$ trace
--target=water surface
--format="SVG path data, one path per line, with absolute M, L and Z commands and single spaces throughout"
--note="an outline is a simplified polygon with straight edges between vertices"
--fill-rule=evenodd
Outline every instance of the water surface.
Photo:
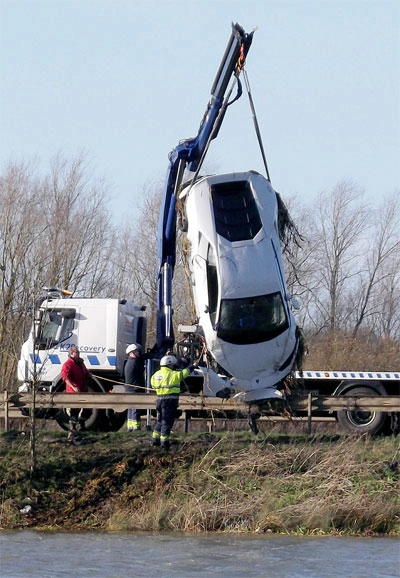
M 1 553 L 1 578 L 173 578 L 199 578 L 213 575 L 223 578 L 400 578 L 400 540 L 392 538 L 293 537 L 270 535 L 232 535 L 214 534 L 204 535 L 116 533 L 47 533 L 31 531 L 14 531 L 0 533 Z

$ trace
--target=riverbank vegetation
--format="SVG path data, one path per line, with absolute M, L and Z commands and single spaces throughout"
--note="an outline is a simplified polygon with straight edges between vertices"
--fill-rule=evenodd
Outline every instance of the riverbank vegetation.
M 207 531 L 312 534 L 400 535 L 400 462 L 398 438 L 349 438 L 338 434 L 292 435 L 264 432 L 257 435 L 242 432 L 175 434 L 170 452 L 151 447 L 149 431 L 134 436 L 125 432 L 103 434 L 87 433 L 80 446 L 68 445 L 65 432 L 39 432 L 36 443 L 37 457 L 35 471 L 30 470 L 28 433 L 13 431 L 1 435 L 1 492 L 0 525 L 2 529 L 34 528 L 44 530 L 153 531 L 203 532 Z

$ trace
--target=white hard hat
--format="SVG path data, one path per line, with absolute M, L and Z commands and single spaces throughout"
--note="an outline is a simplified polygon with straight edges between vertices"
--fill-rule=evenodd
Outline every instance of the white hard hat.
M 167 356 L 163 356 L 160 361 L 160 366 L 164 366 L 175 365 L 177 362 L 177 360 L 175 356 L 171 355 L 165 355 Z
M 126 349 L 126 353 L 128 356 L 130 352 L 138 351 L 140 354 L 141 350 L 141 346 L 133 343 L 133 344 L 128 345 Z

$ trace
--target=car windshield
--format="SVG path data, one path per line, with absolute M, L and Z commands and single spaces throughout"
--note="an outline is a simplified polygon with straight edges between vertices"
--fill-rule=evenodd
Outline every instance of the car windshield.
M 285 331 L 288 327 L 288 321 L 280 291 L 272 294 L 238 299 L 226 299 L 221 301 L 219 320 L 216 326 L 217 334 L 219 338 L 230 343 L 239 344 L 251 344 L 263 342 L 273 339 Z

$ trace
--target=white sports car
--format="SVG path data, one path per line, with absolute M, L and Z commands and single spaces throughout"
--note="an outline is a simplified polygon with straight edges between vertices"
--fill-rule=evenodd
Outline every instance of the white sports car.
M 251 171 L 238 173 L 203 177 L 183 189 L 180 195 L 184 208 L 187 238 L 190 244 L 189 262 L 199 330 L 204 337 L 212 363 L 210 368 L 199 368 L 204 375 L 204 394 L 218 396 L 218 390 L 228 387 L 235 391 L 246 392 L 245 399 L 249 401 L 281 397 L 279 383 L 291 371 L 297 351 L 296 325 L 290 307 L 290 298 L 286 286 L 278 228 L 278 208 L 277 197 L 268 180 L 258 173 Z

